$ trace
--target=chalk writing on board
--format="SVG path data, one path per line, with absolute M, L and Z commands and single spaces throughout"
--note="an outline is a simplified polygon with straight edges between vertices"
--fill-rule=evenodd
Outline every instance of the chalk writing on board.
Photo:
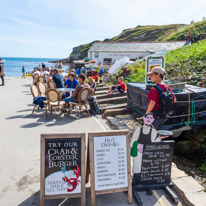
M 173 155 L 174 142 L 170 141 L 172 142 L 166 141 L 168 142 L 164 142 L 145 144 L 144 146 L 142 160 L 141 173 L 136 174 L 134 175 L 134 179 L 135 183 L 140 185 L 151 184 L 169 184 L 171 180 L 171 167 Z
M 127 166 L 127 152 L 126 135 L 121 135 L 119 136 L 112 136 L 98 137 L 94 137 L 94 157 L 95 185 L 95 189 L 96 191 L 101 190 L 113 189 L 118 188 L 128 187 Z
M 53 195 L 77 193 L 81 193 L 81 138 L 75 138 L 61 139 L 46 139 L 45 142 L 45 195 Z

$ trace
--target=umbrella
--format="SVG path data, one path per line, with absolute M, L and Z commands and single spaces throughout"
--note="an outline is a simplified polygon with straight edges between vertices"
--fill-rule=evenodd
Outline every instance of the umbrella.
M 125 56 L 126 57 L 124 57 L 118 61 L 110 68 L 108 72 L 111 74 L 115 74 L 118 70 L 126 64 L 128 63 L 129 58 Z

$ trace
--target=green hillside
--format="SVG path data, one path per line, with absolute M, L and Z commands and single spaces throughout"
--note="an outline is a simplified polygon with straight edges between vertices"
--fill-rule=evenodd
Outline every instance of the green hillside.
M 124 30 L 122 33 L 117 36 L 110 39 L 106 39 L 103 41 L 94 41 L 90 43 L 81 45 L 73 48 L 73 50 L 71 54 L 70 53 L 70 57 L 76 57 L 80 59 L 85 58 L 90 47 L 91 47 L 94 42 L 119 42 L 148 41 L 162 41 L 173 33 L 184 27 L 186 25 L 180 24 L 171 24 L 173 25 L 155 26 L 138 26 L 134 28 Z
M 189 25 L 177 24 L 158 26 L 151 25 L 147 26 L 137 26 L 137 27 L 124 30 L 118 35 L 110 39 L 106 39 L 103 41 L 93 41 L 93 42 L 75 47 L 70 55 L 72 57 L 76 57 L 80 59 L 85 58 L 87 55 L 89 49 L 92 45 L 92 43 L 97 42 L 137 42 L 156 41 L 154 42 L 163 41 L 178 41 L 187 40 L 189 34 L 191 35 L 191 39 L 192 43 L 198 42 L 200 40 L 206 39 L 206 19 L 205 21 L 199 22 L 192 24 Z
M 97 40 L 98 41 L 94 41 L 90 43 L 81 45 L 73 48 L 73 50 L 71 54 L 70 53 L 70 57 L 74 57 L 75 55 L 75 58 L 79 59 L 83 59 L 83 58 L 87 57 L 89 48 L 91 47 L 93 43 L 97 42 L 101 42 Z
M 203 39 L 206 39 L 206 19 L 205 21 L 194 23 L 196 24 L 192 24 L 185 27 L 181 30 L 170 35 L 169 37 L 165 38 L 166 41 L 170 41 L 183 40 L 187 39 L 188 34 L 190 33 L 192 42 L 193 43 Z
M 174 50 L 170 51 L 166 56 L 166 68 L 168 76 L 167 78 L 180 80 L 190 82 L 188 83 L 200 86 L 201 86 L 201 78 L 205 77 L 206 75 L 206 40 L 203 40 L 196 43 Z
M 155 25 L 143 26 L 138 26 L 134 28 L 125 30 L 120 34 L 119 35 L 108 40 L 108 41 L 115 42 L 121 42 L 140 41 L 162 41 L 173 33 L 184 27 L 186 25 L 178 24 L 174 24 L 172 25 L 154 26 Z

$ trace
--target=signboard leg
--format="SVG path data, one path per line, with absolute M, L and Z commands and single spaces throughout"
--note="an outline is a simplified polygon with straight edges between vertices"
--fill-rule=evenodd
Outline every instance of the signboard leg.
M 40 194 L 40 206 L 45 206 L 45 199 L 43 194 Z
M 96 206 L 96 196 L 95 191 L 91 190 L 91 204 L 92 206 Z
M 178 197 L 176 195 L 171 189 L 169 186 L 165 186 L 164 189 L 165 191 L 169 196 L 173 202 L 177 204 L 179 201 Z
M 90 167 L 90 163 L 89 152 L 89 141 L 88 139 L 87 150 L 87 158 L 86 171 L 86 185 L 89 181 Z
M 131 174 L 131 166 L 130 151 L 130 143 L 129 134 L 128 132 L 127 139 L 127 161 L 128 165 L 127 163 L 128 167 L 127 165 L 128 173 L 128 203 L 130 203 L 131 205 L 132 201 L 132 189 Z
M 137 202 L 139 206 L 143 206 L 142 200 L 141 199 L 136 188 L 133 187 L 133 193 Z

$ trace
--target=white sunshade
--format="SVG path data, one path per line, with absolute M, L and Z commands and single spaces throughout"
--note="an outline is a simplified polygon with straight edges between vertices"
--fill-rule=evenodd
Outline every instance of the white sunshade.
M 108 72 L 111 74 L 114 74 L 121 68 L 126 64 L 128 63 L 129 59 L 129 58 L 125 56 L 126 57 L 124 57 L 118 61 L 110 68 Z

